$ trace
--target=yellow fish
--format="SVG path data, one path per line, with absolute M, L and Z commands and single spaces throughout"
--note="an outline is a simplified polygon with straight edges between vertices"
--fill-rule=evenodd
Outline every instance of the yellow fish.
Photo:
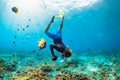
M 46 42 L 44 38 L 40 38 L 38 42 L 38 46 L 40 49 L 44 49 L 46 46 Z

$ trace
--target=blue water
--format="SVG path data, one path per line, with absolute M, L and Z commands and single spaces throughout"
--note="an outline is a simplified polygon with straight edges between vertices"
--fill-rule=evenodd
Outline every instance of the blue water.
M 101 51 L 103 50 L 110 51 L 114 49 L 116 50 L 120 50 L 120 10 L 119 3 L 120 5 L 120 0 L 98 0 L 98 2 L 94 3 L 92 6 L 82 7 L 76 9 L 69 10 L 69 12 L 65 11 L 64 24 L 62 31 L 62 35 L 63 41 L 65 45 L 71 48 L 74 54 L 80 55 L 84 52 L 88 50 L 97 51 Z M 21 15 L 22 11 L 19 16 L 19 11 L 16 15 L 15 13 L 11 11 L 11 4 L 9 8 L 8 2 L 3 0 L 0 0 L 0 52 L 7 52 L 12 51 L 9 53 L 16 53 L 17 55 L 16 51 L 21 51 L 30 52 L 34 49 L 37 54 L 43 55 L 42 52 L 46 52 L 50 54 L 49 44 L 53 43 L 52 42 L 52 41 L 44 32 L 45 29 L 53 15 L 54 15 L 60 12 L 58 11 L 52 12 L 47 12 L 46 8 L 45 11 L 44 9 L 45 14 L 40 12 L 36 13 L 37 12 L 34 13 L 34 10 L 32 11 L 34 14 L 28 12 L 26 12 L 27 14 L 22 16 Z M 47 43 L 47 47 L 44 49 L 40 51 L 37 45 L 37 43 L 40 38 L 45 38 L 45 39 Z M 50 29 L 51 32 L 56 32 L 58 27 L 59 27 L 60 19 L 56 19 Z M 26 39 L 29 35 L 30 39 Z M 27 29 L 26 26 L 29 25 Z M 15 42 L 17 44 L 12 44 Z M 116 51 L 112 52 L 115 53 Z M 29 15 L 29 14 L 31 14 L 33 15 Z M 16 30 L 20 29 L 19 30 L 19 31 Z M 52 58 L 47 58 L 50 59 Z
M 120 10 L 119 5 L 120 1 L 119 0 L 115 1 L 111 0 L 103 0 L 102 2 L 94 4 L 92 7 L 88 8 L 87 7 L 82 9 L 83 10 L 72 10 L 71 12 L 67 13 L 65 13 L 65 17 L 64 26 L 62 31 L 63 35 L 63 41 L 66 45 L 70 46 L 73 50 L 74 51 L 79 50 L 83 50 L 88 48 L 95 49 L 99 49 L 120 48 L 120 37 L 119 39 L 120 31 L 120 19 L 119 14 L 120 16 Z M 15 20 L 14 19 L 16 16 L 16 14 L 12 14 L 12 11 L 11 14 L 15 17 L 11 17 L 14 18 L 10 20 L 9 17 L 8 18 L 6 17 L 10 14 L 4 12 L 6 9 L 5 3 L 3 7 L 2 5 L 0 7 L 1 12 L 0 13 L 0 36 L 0 49 L 2 50 L 6 50 L 15 49 L 13 50 L 20 49 L 24 49 L 28 50 L 34 48 L 37 50 L 37 42 L 40 37 L 42 37 L 46 38 L 48 44 L 51 43 L 50 39 L 45 35 L 44 34 L 44 30 L 47 25 L 48 24 L 51 17 L 52 16 L 48 16 L 49 18 L 45 21 L 42 23 L 38 20 L 40 19 L 36 19 L 36 24 L 33 23 L 31 18 L 31 22 L 28 21 L 28 19 L 23 20 L 22 23 L 19 23 Z M 31 26 L 26 30 L 26 32 L 25 33 L 21 31 L 22 32 L 15 32 L 15 30 L 17 30 L 21 26 L 25 27 L 27 25 Z M 24 40 L 26 44 L 22 45 L 20 44 L 22 40 L 20 39 L 22 38 L 26 38 L 27 34 L 31 36 L 31 39 L 29 40 L 26 39 Z M 16 41 L 17 46 L 11 48 L 13 40 L 14 41 Z M 35 29 L 34 31 L 34 26 L 38 26 L 37 31 Z M 14 39 L 15 34 L 19 38 Z M 1 0 L 1 4 L 3 3 L 5 2 Z M 70 16 L 71 17 L 70 19 L 66 18 Z M 54 31 L 54 33 L 56 29 L 55 30 L 53 26 Z M 43 16 L 45 16 L 44 13 Z M 59 26 L 58 23 L 57 26 Z M 72 42 L 69 41 L 73 40 L 72 41 Z M 36 33 L 34 34 L 31 33 Z M 58 20 L 57 22 L 59 22 Z M 56 25 L 54 26 L 56 27 Z M 32 45 L 31 43 L 32 41 Z M 40 25 L 37 25 L 38 24 Z M 12 28 L 13 27 L 15 28 Z

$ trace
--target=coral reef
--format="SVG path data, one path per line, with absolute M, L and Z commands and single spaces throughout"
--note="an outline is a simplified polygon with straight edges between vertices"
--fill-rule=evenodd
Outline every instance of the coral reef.
M 43 71 L 32 68 L 23 69 L 25 68 L 21 69 L 17 71 L 16 72 L 16 76 L 15 77 L 13 76 L 10 77 L 9 80 L 51 80 L 47 77 L 49 77 L 49 74 L 44 72 Z
M 120 76 L 116 76 L 115 79 L 116 80 L 120 80 Z
M 64 72 L 66 73 L 58 74 L 54 77 L 54 80 L 91 80 L 91 78 L 90 78 L 85 74 L 77 74 L 71 73 L 73 74 L 68 73 Z
M 78 66 L 79 61 L 77 60 L 72 60 L 67 62 L 68 66 L 73 67 L 74 68 Z
M 4 60 L 0 58 L 0 67 L 3 67 L 5 65 L 5 61 Z
M 78 60 L 71 60 L 66 62 L 65 62 L 61 64 L 61 68 L 66 68 L 70 67 L 75 68 L 78 66 Z
M 47 63 L 43 62 L 39 64 L 40 71 L 41 70 L 45 72 L 49 72 L 52 71 L 57 68 L 58 68 L 58 66 L 51 62 L 49 63 Z
M 34 65 L 34 61 L 32 60 L 27 60 L 26 62 L 25 60 L 24 66 L 33 66 Z
M 86 74 L 84 74 L 80 73 L 82 74 L 73 73 L 63 70 L 62 69 L 58 75 L 57 73 L 54 77 L 54 80 L 91 80 L 91 78 Z
M 42 66 L 41 69 L 42 70 L 45 72 L 49 72 L 53 70 L 52 69 L 50 66 L 46 65 L 47 66 Z
M 37 56 L 37 60 L 36 57 L 34 58 L 35 54 L 34 56 L 28 56 L 28 54 L 26 58 L 24 55 L 25 60 L 20 57 L 13 56 L 15 57 L 15 59 L 11 58 L 13 59 L 10 58 L 4 61 L 4 60 L 0 58 L 0 80 L 120 80 L 120 51 L 118 55 L 115 51 L 116 54 L 108 55 L 110 53 L 102 51 L 102 54 L 106 53 L 104 54 L 106 55 L 105 57 L 101 56 L 99 56 L 95 55 L 95 57 L 93 56 L 88 56 L 92 54 L 87 55 L 88 58 L 86 58 L 86 55 L 81 55 L 80 58 L 75 59 L 75 58 L 68 59 L 68 60 L 64 62 L 60 62 L 58 58 L 58 61 L 52 61 L 48 59 L 48 61 L 45 57 L 43 61 L 43 59 L 41 59 L 41 56 Z M 98 52 L 99 54 L 100 55 L 101 52 Z M 48 55 L 47 58 L 49 58 Z M 96 51 L 95 53 L 97 53 Z M 5 76 L 6 75 L 8 76 Z
M 16 71 L 17 69 L 17 61 L 9 61 L 11 62 L 6 62 L 5 67 L 7 71 Z
M 0 80 L 3 80 L 4 74 L 3 72 L 0 72 Z
M 5 61 L 4 60 L 0 58 L 0 80 L 3 80 L 4 74 L 6 71 L 5 66 L 4 68 L 5 64 Z

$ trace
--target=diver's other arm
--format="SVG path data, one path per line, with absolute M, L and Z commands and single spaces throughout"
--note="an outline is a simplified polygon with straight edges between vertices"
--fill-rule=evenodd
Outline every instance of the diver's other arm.
M 62 56 L 61 56 L 64 62 L 68 61 L 67 60 L 65 57 L 64 53 L 62 53 Z
M 54 16 L 53 16 L 50 22 L 46 28 L 44 32 L 47 32 L 50 27 L 51 23 L 53 23 L 54 19 Z
M 64 15 L 62 18 L 62 22 L 61 20 L 60 26 L 58 30 L 61 30 L 63 26 L 64 19 Z

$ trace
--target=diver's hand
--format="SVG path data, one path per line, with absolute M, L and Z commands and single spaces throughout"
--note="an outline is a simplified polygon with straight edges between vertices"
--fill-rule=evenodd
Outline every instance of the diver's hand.
M 54 61 L 57 60 L 57 56 L 55 55 L 53 56 L 52 57 L 53 62 Z
M 67 62 L 67 59 L 64 55 L 63 53 L 62 56 L 61 56 L 64 62 Z

